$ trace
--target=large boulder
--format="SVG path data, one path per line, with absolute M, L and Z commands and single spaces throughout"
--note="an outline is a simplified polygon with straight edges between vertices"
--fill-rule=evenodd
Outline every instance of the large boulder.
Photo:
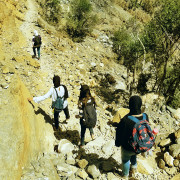
M 98 168 L 94 165 L 90 165 L 87 169 L 88 174 L 90 174 L 93 178 L 94 179 L 98 178 L 100 176 L 100 172 Z
M 61 139 L 58 145 L 58 152 L 60 153 L 67 154 L 73 151 L 74 150 L 74 146 L 71 142 L 66 139 Z
M 174 144 L 170 146 L 169 149 L 170 154 L 174 157 L 177 157 L 180 153 L 180 144 Z
M 113 118 L 113 122 L 115 123 L 119 123 L 122 118 L 129 113 L 130 110 L 126 108 L 120 108 L 116 113 Z

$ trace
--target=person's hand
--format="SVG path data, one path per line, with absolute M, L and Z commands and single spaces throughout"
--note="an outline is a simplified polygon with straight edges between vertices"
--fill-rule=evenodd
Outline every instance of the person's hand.
M 33 99 L 34 98 L 30 97 L 26 99 L 30 102 L 34 101 L 33 100 Z

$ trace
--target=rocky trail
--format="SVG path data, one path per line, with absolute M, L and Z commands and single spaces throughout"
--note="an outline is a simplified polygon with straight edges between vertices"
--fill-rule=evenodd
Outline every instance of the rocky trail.
M 20 30 L 25 40 L 22 47 L 25 59 L 23 62 L 16 57 L 11 57 L 11 62 L 15 67 L 13 73 L 10 73 L 11 69 L 6 70 L 3 65 L 3 84 L 0 92 L 2 96 L 1 103 L 5 108 L 1 123 L 2 127 L 1 135 L 9 137 L 17 135 L 13 143 L 8 139 L 4 140 L 0 139 L 1 150 L 0 156 L 4 163 L 12 157 L 6 155 L 6 144 L 12 143 L 11 148 L 7 150 L 9 155 L 14 149 L 22 150 L 20 160 L 13 164 L 15 169 L 15 175 L 18 168 L 22 180 L 48 180 L 67 179 L 72 180 L 77 179 L 87 179 L 115 180 L 122 179 L 120 175 L 121 169 L 121 157 L 120 148 L 115 147 L 115 128 L 111 124 L 113 118 L 119 117 L 118 112 L 118 108 L 127 107 L 129 89 L 128 88 L 129 79 L 132 79 L 132 75 L 128 77 L 126 68 L 115 62 L 112 50 L 112 43 L 105 33 L 98 30 L 94 32 L 94 37 L 88 37 L 81 43 L 74 43 L 66 36 L 60 35 L 55 31 L 48 30 L 48 26 L 40 18 L 38 12 L 39 5 L 33 0 L 27 0 L 24 12 L 25 15 L 20 26 Z M 142 155 L 138 155 L 138 172 L 133 176 L 128 179 L 153 180 L 166 180 L 170 179 L 175 180 L 180 178 L 179 170 L 180 170 L 179 156 L 180 134 L 179 126 L 180 122 L 179 110 L 175 110 L 165 106 L 162 98 L 155 94 L 150 93 L 142 97 L 145 111 L 149 115 L 150 121 L 153 127 L 158 127 L 160 132 L 156 139 L 156 143 L 152 150 L 152 154 L 146 157 Z M 80 140 L 80 128 L 79 119 L 74 118 L 78 111 L 77 105 L 80 87 L 81 83 L 87 83 L 91 88 L 91 93 L 96 98 L 98 121 L 94 129 L 95 139 L 92 140 L 88 129 L 86 132 L 85 140 L 86 144 L 83 148 L 79 148 Z M 52 79 L 55 73 L 61 77 L 62 84 L 66 85 L 70 95 L 68 102 L 71 118 L 65 122 L 65 117 L 62 111 L 60 114 L 60 131 L 54 131 L 53 113 L 51 109 L 51 99 L 46 100 L 38 104 L 28 102 L 26 97 L 43 95 L 53 86 Z M 32 37 L 35 29 L 42 36 L 41 56 L 40 60 L 29 57 L 33 54 L 32 47 Z M 17 98 L 13 105 L 12 112 L 7 111 L 10 100 L 15 97 Z M 7 175 L 8 171 L 5 169 L 1 179 L 12 179 Z M 22 142 L 16 148 L 15 143 L 24 133 Z M 25 165 L 21 160 L 27 158 L 31 159 Z M 9 131 L 15 127 L 20 132 Z M 22 119 L 22 126 L 18 124 L 18 119 Z M 14 108 L 17 102 L 21 106 L 16 109 Z M 28 157 L 28 147 L 30 150 L 30 157 Z M 11 84 L 13 77 L 16 81 Z M 21 80 L 15 76 L 18 74 Z M 8 96 L 10 92 L 13 96 Z M 7 123 L 6 118 L 11 125 Z M 12 153 L 13 156 L 18 155 Z

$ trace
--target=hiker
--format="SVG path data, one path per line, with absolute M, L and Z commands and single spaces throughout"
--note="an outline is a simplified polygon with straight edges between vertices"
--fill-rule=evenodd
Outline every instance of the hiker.
M 33 54 L 34 52 L 33 58 L 37 57 L 36 56 L 36 50 L 37 48 L 38 58 L 39 60 L 40 58 L 40 48 L 42 43 L 41 38 L 40 34 L 39 36 L 38 33 L 35 29 L 33 39 L 32 38 L 33 45 Z
M 95 100 L 91 95 L 90 90 L 88 85 L 81 85 L 80 91 L 79 102 L 78 100 L 79 115 L 76 116 L 76 118 L 80 118 L 81 132 L 81 142 L 80 147 L 84 146 L 85 145 L 84 138 L 85 140 L 85 136 L 86 128 L 89 128 L 90 134 L 92 139 L 94 139 L 94 135 L 93 128 L 95 127 L 97 119 L 95 106 L 96 106 Z
M 37 97 L 29 98 L 27 99 L 31 102 L 33 100 L 35 101 L 33 102 L 39 103 L 39 102 L 44 100 L 50 97 L 52 97 L 52 107 L 54 110 L 54 116 L 55 126 L 55 130 L 59 130 L 59 113 L 63 110 L 66 117 L 66 120 L 70 118 L 68 107 L 68 105 L 67 98 L 69 97 L 68 92 L 68 91 L 65 85 L 60 84 L 60 77 L 56 75 L 53 77 L 53 81 L 54 87 L 51 87 L 50 89 L 45 95 Z M 62 101 L 62 107 L 61 109 L 57 109 L 55 105 L 56 101 L 57 103 L 58 96 Z
M 137 135 L 137 130 L 133 128 L 137 125 L 141 128 L 138 123 L 143 122 L 147 125 L 149 121 L 148 116 L 146 113 L 141 113 L 141 109 L 142 101 L 140 97 L 136 95 L 130 98 L 129 103 L 129 107 L 130 111 L 127 115 L 122 118 L 117 127 L 116 132 L 116 137 L 115 144 L 117 147 L 121 146 L 122 169 L 122 175 L 124 178 L 128 177 L 130 172 L 133 174 L 137 171 L 137 164 L 136 155 L 141 152 L 140 151 L 144 152 L 149 149 L 145 146 L 139 149 L 131 145 L 134 143 L 131 144 L 132 136 L 134 139 L 134 135 Z M 143 126 L 143 130 L 140 132 L 145 132 L 143 137 L 142 133 L 142 138 L 150 137 L 151 140 L 152 138 L 152 142 L 148 145 L 150 149 L 154 143 L 154 141 L 152 133 L 149 135 L 146 131 L 147 130 L 148 132 L 152 130 L 150 129 L 146 130 L 146 126 Z M 147 127 L 149 128 L 148 124 Z

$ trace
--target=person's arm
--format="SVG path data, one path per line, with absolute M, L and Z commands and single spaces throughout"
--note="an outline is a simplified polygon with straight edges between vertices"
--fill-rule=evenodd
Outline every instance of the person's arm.
M 82 118 L 83 116 L 83 112 L 82 103 L 79 99 L 78 104 L 79 114 L 74 117 L 78 118 Z
M 28 98 L 29 101 L 33 101 L 32 100 L 37 103 L 39 103 L 39 102 L 44 100 L 48 98 L 52 95 L 53 91 L 53 88 L 51 88 L 45 95 L 31 98 Z
M 123 134 L 123 127 L 124 129 L 123 125 L 123 121 L 121 120 L 116 129 L 115 145 L 115 146 L 120 147 L 122 144 L 123 137 L 122 132 Z

